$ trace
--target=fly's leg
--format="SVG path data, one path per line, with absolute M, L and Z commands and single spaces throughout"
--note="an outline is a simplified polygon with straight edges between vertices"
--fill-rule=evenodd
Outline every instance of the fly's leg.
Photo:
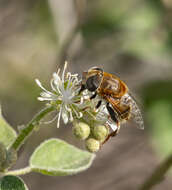
M 90 100 L 94 99 L 97 95 L 97 92 L 95 92 L 90 98 Z
M 119 123 L 118 119 L 117 118 L 116 114 L 113 108 L 109 106 L 109 103 L 107 103 L 106 107 L 109 113 L 111 118 L 115 123 Z
M 111 137 L 115 137 L 118 133 L 120 129 L 120 125 L 117 125 L 117 129 L 109 134 L 103 142 L 102 144 L 105 144 Z M 109 124 L 107 127 L 109 128 Z
M 99 100 L 95 108 L 98 109 L 101 105 L 102 104 L 102 100 Z
M 102 100 L 99 100 L 96 106 L 95 107 L 95 111 L 101 106 L 102 102 Z M 94 99 L 97 95 L 97 92 L 94 93 L 96 94 L 93 94 L 90 98 L 90 100 Z
M 102 144 L 103 144 L 108 141 L 111 137 L 113 137 L 117 135 L 120 129 L 120 124 L 117 118 L 117 116 L 114 110 L 112 110 L 114 109 L 110 107 L 108 102 L 106 106 L 108 111 L 110 115 L 110 117 L 117 125 L 117 129 L 109 134 L 106 138 Z M 108 128 L 111 126 L 107 125 Z
M 86 89 L 85 85 L 82 84 L 81 86 L 81 90 L 80 88 L 78 95 L 79 94 Z
M 99 100 L 95 108 L 95 110 L 99 108 L 101 105 L 102 101 L 100 100 Z M 95 92 L 90 98 L 90 100 L 94 99 L 97 95 L 97 92 Z M 88 108 L 90 107 L 85 107 L 87 108 L 83 108 L 83 111 L 87 109 Z

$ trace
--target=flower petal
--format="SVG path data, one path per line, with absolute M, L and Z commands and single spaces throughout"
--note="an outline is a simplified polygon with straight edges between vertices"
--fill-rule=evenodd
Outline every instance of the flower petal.
M 65 61 L 64 67 L 62 75 L 62 83 L 64 83 L 65 76 L 65 72 L 67 67 L 67 61 Z
M 52 93 L 44 88 L 41 83 L 38 79 L 35 79 L 35 81 L 40 88 L 49 94 L 53 94 Z
M 52 98 L 41 97 L 36 98 L 40 101 L 54 101 L 58 99 L 54 98 L 50 97 Z
M 58 74 L 57 73 L 53 73 L 53 80 L 54 84 L 58 86 L 58 87 L 62 85 L 62 82 Z
M 42 92 L 39 94 L 43 97 L 48 98 L 52 97 L 52 95 L 46 92 Z
M 57 116 L 58 118 L 58 112 L 54 117 L 54 118 L 49 121 L 48 121 L 40 122 L 44 124 L 49 124 L 56 120 Z
M 68 114 L 66 110 L 64 109 L 63 108 L 62 114 L 62 118 L 64 122 L 64 124 L 67 124 L 69 119 L 68 118 Z
M 53 78 L 50 82 L 50 83 L 52 90 L 60 94 L 61 94 L 61 92 L 58 86 L 59 85 L 54 84 L 54 80 Z
M 57 128 L 59 128 L 61 115 L 62 111 L 62 106 L 61 106 L 59 111 L 57 123 Z

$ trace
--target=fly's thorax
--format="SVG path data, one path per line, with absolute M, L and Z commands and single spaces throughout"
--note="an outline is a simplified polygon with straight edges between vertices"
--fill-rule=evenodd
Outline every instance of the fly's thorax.
M 123 82 L 118 78 L 113 75 L 104 72 L 102 80 L 99 88 L 98 91 L 102 96 L 105 95 L 112 96 L 110 97 L 118 98 L 122 97 L 126 92 L 127 94 L 128 89 L 124 82 Z

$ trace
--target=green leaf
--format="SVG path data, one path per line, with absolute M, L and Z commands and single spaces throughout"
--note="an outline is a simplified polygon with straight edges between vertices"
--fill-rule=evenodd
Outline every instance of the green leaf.
M 27 186 L 25 184 L 21 178 L 14 176 L 8 175 L 10 176 L 6 176 L 0 179 L 0 190 L 28 190 Z
M 30 162 L 30 166 L 32 169 L 32 171 L 39 172 L 46 175 L 61 176 L 76 174 L 77 173 L 85 170 L 89 168 L 92 163 L 92 162 L 95 157 L 95 155 L 86 151 L 81 150 L 61 140 L 57 139 L 49 139 L 41 144 L 35 151 L 31 157 Z
M 6 121 L 3 117 L 1 111 L 1 107 L 0 110 L 0 132 L 1 130 L 0 135 L 0 142 L 1 142 L 7 147 L 9 147 L 15 139 L 17 135 L 15 131 Z

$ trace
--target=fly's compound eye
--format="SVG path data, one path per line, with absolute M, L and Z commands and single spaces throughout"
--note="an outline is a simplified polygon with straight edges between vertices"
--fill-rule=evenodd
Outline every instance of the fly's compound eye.
M 94 91 L 99 87 L 100 81 L 99 77 L 96 75 L 92 76 L 91 76 L 87 79 L 86 84 L 86 88 L 90 91 Z

